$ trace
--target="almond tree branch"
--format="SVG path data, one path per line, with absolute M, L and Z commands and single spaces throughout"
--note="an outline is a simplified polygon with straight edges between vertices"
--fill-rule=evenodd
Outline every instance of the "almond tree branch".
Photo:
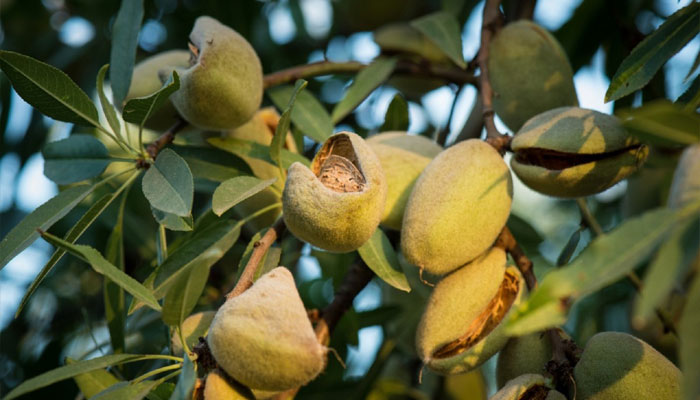
M 481 33 L 481 43 L 479 53 L 477 60 L 480 70 L 480 90 L 483 103 L 483 108 L 484 122 L 486 129 L 488 138 L 492 139 L 496 139 L 503 136 L 496 128 L 494 120 L 494 113 L 492 100 L 494 95 L 489 76 L 488 64 L 490 43 L 492 38 L 500 29 L 503 23 L 503 17 L 499 9 L 501 0 L 487 0 L 483 12 L 483 19 Z
M 155 160 L 160 150 L 174 140 L 176 133 L 188 126 L 188 123 L 182 118 L 178 117 L 178 118 L 174 125 L 172 126 L 165 132 L 154 141 L 147 146 L 146 150 L 151 159 Z

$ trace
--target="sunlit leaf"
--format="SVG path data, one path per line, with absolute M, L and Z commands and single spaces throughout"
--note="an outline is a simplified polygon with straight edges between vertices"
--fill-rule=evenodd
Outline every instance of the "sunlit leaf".
M 339 122 L 349 114 L 366 98 L 378 87 L 387 80 L 395 68 L 397 61 L 395 58 L 380 58 L 375 60 L 367 67 L 358 73 L 342 99 L 334 108 L 331 115 L 331 119 L 334 124 Z
M 377 228 L 371 238 L 357 250 L 363 260 L 374 273 L 381 279 L 393 287 L 408 292 L 411 290 L 407 279 L 402 270 L 395 252 L 389 240 L 381 229 Z
M 317 142 L 322 143 L 333 133 L 333 125 L 330 116 L 324 107 L 314 96 L 310 91 L 301 91 L 297 96 L 294 108 L 291 114 L 291 120 L 299 129 L 305 135 Z M 296 90 L 292 85 L 284 85 L 268 90 L 267 94 L 272 100 L 279 110 L 284 110 L 288 101 Z
M 270 157 L 276 165 L 280 166 L 281 172 L 281 176 L 284 176 L 284 169 L 281 154 L 289 130 L 291 119 L 291 114 L 293 111 L 297 95 L 307 86 L 308 82 L 300 78 L 296 83 L 293 91 L 288 101 L 286 108 L 282 114 L 276 128 L 270 147 Z
M 168 101 L 169 96 L 180 88 L 180 80 L 177 72 L 172 71 L 172 74 L 160 89 L 154 93 L 146 97 L 132 99 L 127 102 L 122 113 L 124 120 L 135 124 L 141 126 L 158 110 Z
M 270 147 L 251 141 L 233 138 L 221 138 L 215 137 L 207 140 L 211 145 L 215 147 L 241 157 L 250 157 L 266 161 L 274 165 L 273 161 L 270 157 Z M 286 169 L 294 162 L 300 162 L 306 166 L 310 166 L 310 161 L 302 155 L 282 149 L 281 156 L 282 167 Z
M 623 125 L 629 133 L 637 137 L 641 141 L 649 144 L 669 147 L 686 145 L 700 142 L 700 115 L 694 111 L 683 109 L 680 105 L 674 104 L 666 100 L 660 100 L 646 103 L 641 108 L 619 110 L 618 115 L 622 120 Z
M 273 184 L 277 180 L 275 178 L 264 181 L 251 176 L 240 176 L 228 180 L 219 185 L 214 192 L 212 199 L 212 209 L 216 215 L 221 216 L 222 214 L 242 201 L 258 193 Z

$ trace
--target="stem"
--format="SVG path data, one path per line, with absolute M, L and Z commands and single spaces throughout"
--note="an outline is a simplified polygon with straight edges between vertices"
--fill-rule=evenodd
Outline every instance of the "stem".
M 489 50 L 491 39 L 500 28 L 502 24 L 502 16 L 500 12 L 499 7 L 501 0 L 486 0 L 483 12 L 483 20 L 481 32 L 481 43 L 479 53 L 477 60 L 480 70 L 480 75 L 481 95 L 483 103 L 483 114 L 488 138 L 495 139 L 502 136 L 495 126 L 493 104 L 492 105 L 493 94 L 493 90 L 490 83 L 488 66 Z
M 153 142 L 147 146 L 146 150 L 147 154 L 151 157 L 151 159 L 155 160 L 158 153 L 165 146 L 173 141 L 175 137 L 176 133 L 188 126 L 188 124 L 185 120 L 180 118 L 177 122 Z M 140 144 L 141 146 L 141 140 L 139 140 Z
M 528 290 L 532 291 L 538 285 L 534 273 L 532 261 L 528 258 L 518 244 L 508 227 L 504 227 L 494 246 L 499 247 L 510 253 L 519 269 L 523 275 L 524 279 L 525 279 Z
M 158 374 L 176 369 L 180 369 L 182 367 L 182 363 L 176 363 L 178 364 L 173 364 L 153 370 L 146 373 L 138 377 L 131 381 L 132 384 L 134 384 L 142 381 L 150 377 Z
M 579 196 L 576 200 L 578 206 L 580 210 L 582 219 L 585 225 L 591 229 L 595 236 L 600 236 L 604 234 L 604 232 L 601 226 L 593 215 L 590 211 L 587 205 L 585 198 Z
M 136 149 L 132 148 L 129 144 L 118 139 L 114 136 L 114 134 L 100 125 L 95 126 L 97 129 L 105 134 L 111 139 L 123 150 L 128 153 L 130 152 L 136 155 L 140 154 L 139 153 Z
M 264 77 L 264 88 L 267 89 L 271 87 L 293 82 L 299 79 L 305 79 L 317 76 L 342 73 L 357 73 L 368 66 L 365 64 L 354 62 L 339 63 L 327 61 L 321 61 L 319 62 L 297 66 L 282 70 L 269 74 Z M 455 67 L 447 67 L 423 62 L 419 63 L 407 60 L 399 60 L 392 74 L 408 74 L 420 76 L 441 78 L 460 85 L 467 84 L 471 84 L 478 85 L 478 81 L 472 73 Z
M 164 224 L 159 224 L 158 233 L 158 238 L 157 259 L 158 265 L 161 265 L 168 256 L 167 245 L 167 240 L 165 228 Z
M 252 286 L 254 277 L 259 265 L 267 251 L 276 240 L 279 237 L 283 234 L 286 229 L 286 225 L 284 224 L 284 220 L 280 217 L 271 228 L 270 227 L 262 238 L 254 244 L 254 249 L 236 285 L 225 297 L 228 300 L 241 294 L 251 286 Z M 273 206 L 277 207 L 280 205 L 276 204 Z M 259 211 L 249 217 L 261 212 Z
M 454 114 L 459 97 L 463 90 L 464 86 L 459 86 L 457 90 L 454 93 L 454 98 L 451 106 L 449 115 L 447 119 L 446 125 L 439 131 L 436 142 L 440 145 L 444 147 L 445 144 L 450 131 L 450 127 Z
M 184 335 L 182 331 L 182 326 L 181 324 L 176 328 L 179 337 L 181 341 L 185 356 L 191 359 L 190 354 L 191 351 L 187 343 L 186 343 Z

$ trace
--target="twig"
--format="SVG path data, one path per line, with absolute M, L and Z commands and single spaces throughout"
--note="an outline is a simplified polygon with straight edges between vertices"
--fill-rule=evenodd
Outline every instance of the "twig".
M 537 286 L 537 282 L 534 273 L 532 261 L 528 258 L 518 244 L 508 227 L 504 227 L 494 246 L 502 248 L 511 255 L 522 274 L 527 284 L 528 290 L 532 291 Z
M 454 97 L 446 123 L 444 127 L 439 131 L 436 141 L 439 145 L 444 147 L 448 137 L 450 130 L 450 126 L 453 118 L 457 103 L 461 94 L 463 90 L 464 86 L 459 86 L 455 92 L 454 90 Z
M 497 129 L 495 125 L 493 105 L 492 101 L 493 97 L 493 90 L 490 82 L 488 66 L 489 52 L 490 43 L 492 38 L 502 25 L 503 21 L 499 8 L 501 0 L 487 0 L 483 12 L 483 20 L 481 32 L 481 43 L 478 58 L 478 63 L 480 70 L 480 90 L 483 103 L 483 107 L 484 123 L 486 127 L 488 138 L 497 138 L 502 135 Z
M 455 144 L 465 140 L 480 137 L 484 124 L 482 108 L 483 108 L 483 103 L 480 95 L 477 92 L 475 100 L 469 115 L 457 137 L 452 144 Z
M 604 235 L 604 231 L 599 223 L 588 207 L 585 198 L 577 198 L 576 201 L 580 211 L 581 212 L 582 224 L 590 228 L 593 233 L 596 237 L 599 236 Z M 677 336 L 677 331 L 674 323 L 664 310 L 655 307 L 655 313 L 662 324 L 664 332 L 669 332 L 676 336 Z M 635 271 L 630 271 L 626 276 L 627 278 L 632 284 L 637 292 L 641 294 L 643 287 L 643 283 Z
M 367 67 L 369 65 L 356 62 L 349 62 L 341 63 L 326 61 L 322 61 L 314 63 L 301 65 L 282 70 L 264 76 L 263 85 L 265 89 L 284 84 L 293 82 L 301 78 L 307 78 L 324 75 L 344 73 L 355 73 Z M 395 67 L 394 74 L 408 74 L 421 76 L 442 78 L 446 80 L 460 85 L 467 84 L 471 84 L 478 85 L 478 80 L 470 71 L 466 71 L 455 67 L 449 67 L 431 64 L 426 62 L 419 63 L 406 60 L 400 60 Z
M 270 227 L 260 240 L 255 243 L 253 251 L 236 285 L 226 296 L 226 301 L 239 295 L 252 286 L 255 274 L 265 254 L 270 247 L 286 230 L 286 226 L 283 219 L 279 218 L 272 227 Z
M 188 124 L 183 118 L 178 118 L 177 122 L 159 137 L 155 141 L 148 145 L 146 150 L 151 159 L 155 160 L 160 150 L 168 144 L 174 140 L 176 133 L 188 126 Z

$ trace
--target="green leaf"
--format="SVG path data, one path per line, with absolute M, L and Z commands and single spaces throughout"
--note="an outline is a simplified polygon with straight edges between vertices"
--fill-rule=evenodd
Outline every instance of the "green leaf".
M 270 157 L 270 147 L 251 141 L 233 138 L 220 138 L 216 137 L 207 139 L 208 143 L 217 148 L 223 150 L 240 157 L 249 157 L 263 160 L 273 164 L 275 163 Z M 281 156 L 282 168 L 287 169 L 293 162 L 300 162 L 306 166 L 310 166 L 310 161 L 302 155 L 282 149 Z
M 255 247 L 255 245 L 269 228 L 264 228 L 257 232 L 252 236 L 242 254 L 239 261 L 236 276 L 236 283 L 239 280 L 245 267 L 249 260 Z
M 409 115 L 408 104 L 401 94 L 398 93 L 394 95 L 385 115 L 385 119 L 383 124 L 379 130 L 379 132 L 395 131 L 407 131 L 409 124 Z
M 449 57 L 458 66 L 463 69 L 467 67 L 463 57 L 462 48 L 461 31 L 457 20 L 455 16 L 443 11 L 424 16 L 411 22 L 412 26 L 420 31 Z
M 113 351 L 115 353 L 120 353 L 124 351 L 125 347 L 126 315 L 124 290 L 105 276 L 103 283 L 103 291 L 105 315 Z M 123 233 L 123 224 L 126 201 L 128 197 L 128 190 L 122 198 L 120 204 L 116 222 L 108 238 L 105 253 L 105 258 L 123 272 L 125 269 L 125 263 Z
M 170 230 L 177 231 L 192 231 L 194 226 L 194 220 L 191 214 L 185 217 L 182 217 L 174 214 L 161 211 L 154 208 L 151 208 L 152 213 L 156 221 L 161 224 L 166 228 Z
M 270 157 L 276 165 L 280 166 L 281 176 L 284 176 L 285 169 L 282 162 L 281 154 L 290 125 L 291 114 L 294 108 L 295 102 L 298 94 L 307 86 L 308 82 L 302 79 L 296 81 L 294 89 L 291 96 L 288 101 L 287 106 L 281 116 L 276 128 L 270 147 Z
M 156 297 L 161 298 L 166 294 L 166 290 L 182 276 L 188 274 L 190 269 L 200 265 L 210 267 L 224 255 L 236 241 L 240 233 L 241 224 L 234 221 L 222 220 L 199 231 L 195 230 L 193 236 L 169 254 L 167 259 L 159 267 L 154 283 Z
M 307 136 L 318 143 L 322 143 L 333 133 L 333 125 L 330 116 L 324 107 L 314 96 L 311 92 L 307 91 L 298 92 L 294 109 L 291 113 L 291 121 Z M 266 92 L 278 109 L 283 110 L 287 104 L 288 99 L 290 99 L 295 92 L 295 88 L 290 85 L 286 85 L 273 88 Z
M 575 230 L 562 250 L 562 251 L 557 259 L 556 264 L 558 266 L 562 266 L 568 264 L 570 260 L 578 246 L 580 240 L 581 228 Z
M 378 87 L 389 78 L 397 63 L 397 59 L 393 58 L 380 58 L 375 60 L 367 67 L 358 73 L 342 100 L 334 108 L 331 115 L 331 120 L 335 125 L 349 114 L 366 98 Z
M 72 378 L 78 375 L 92 371 L 115 365 L 145 360 L 156 359 L 162 359 L 164 356 L 155 355 L 119 354 L 112 354 L 88 360 L 79 361 L 57 368 L 25 381 L 8 393 L 3 400 L 10 400 L 39 389 L 63 380 Z
M 156 311 L 160 311 L 161 308 L 151 292 L 137 281 L 110 263 L 94 248 L 84 245 L 75 245 L 61 239 L 48 233 L 44 232 L 41 236 L 50 243 L 57 247 L 60 247 L 89 263 L 95 271 L 109 278 L 115 283 Z
M 184 357 L 183 367 L 177 383 L 169 400 L 188 400 L 192 399 L 192 393 L 197 375 L 194 366 L 189 357 Z
M 680 320 L 679 329 L 680 342 L 678 352 L 680 359 L 680 365 L 683 373 L 682 384 L 683 400 L 697 400 L 700 396 L 700 359 L 697 354 L 700 354 L 700 311 L 700 275 L 696 275 L 691 285 L 686 298 L 686 303 Z
M 143 193 L 153 208 L 180 216 L 185 217 L 190 215 L 192 206 L 194 191 L 193 177 L 187 163 L 176 153 L 169 149 L 164 149 L 159 153 L 155 162 L 146 172 L 142 181 Z
M 45 160 L 44 167 L 44 175 L 59 185 L 74 183 L 98 176 L 104 171 L 111 161 L 107 149 L 102 142 L 93 136 L 85 134 L 74 134 L 64 139 L 47 143 L 42 150 L 42 154 Z
M 221 182 L 234 177 L 242 175 L 252 175 L 253 173 L 251 169 L 245 161 L 239 157 L 232 157 L 230 153 L 217 149 L 209 147 L 184 146 L 176 145 L 170 145 L 167 147 L 174 151 L 186 161 L 195 179 L 199 178 L 209 180 L 215 182 Z
M 676 104 L 685 104 L 687 109 L 693 110 L 700 107 L 700 75 L 695 78 L 695 79 L 688 89 L 676 100 Z
M 104 92 L 104 80 L 109 64 L 106 64 L 99 70 L 96 83 L 96 87 L 101 106 L 107 120 L 109 124 L 116 136 L 123 140 L 121 136 L 121 125 L 114 107 L 110 102 Z
M 173 392 L 176 385 L 173 383 L 168 382 L 164 382 L 159 385 L 150 392 L 147 396 L 147 400 L 169 400 Z
M 672 231 L 669 237 L 660 247 L 649 267 L 644 278 L 644 285 L 638 297 L 633 318 L 633 323 L 640 328 L 644 327 L 655 316 L 654 312 L 657 307 L 661 306 L 671 292 L 678 279 L 682 274 L 686 266 L 690 265 L 692 258 L 696 254 L 700 245 L 700 220 L 696 219 L 683 222 Z
M 97 109 L 86 93 L 79 88 L 67 75 L 58 69 L 28 56 L 9 51 L 0 50 L 0 67 L 10 80 L 16 92 L 28 103 L 46 115 L 56 120 L 86 125 L 100 126 Z
M 700 24 L 698 20 L 700 16 L 700 3 L 693 2 L 672 15 L 656 30 L 637 45 L 622 63 L 613 77 L 605 96 L 605 102 L 619 99 L 644 87 L 664 64 L 700 32 Z
M 205 264 L 198 264 L 180 276 L 174 284 L 167 290 L 163 305 L 162 318 L 165 323 L 171 326 L 179 326 L 194 308 L 206 285 L 209 274 L 209 265 Z
M 242 201 L 258 193 L 273 184 L 276 180 L 276 178 L 269 179 L 264 181 L 251 176 L 240 176 L 228 180 L 220 184 L 214 192 L 212 199 L 212 209 L 215 214 L 219 216 Z
M 143 0 L 123 0 L 112 27 L 112 43 L 110 55 L 110 78 L 113 94 L 114 104 L 121 106 L 130 88 L 135 60 L 139 33 L 144 14 L 144 9 Z
M 263 275 L 277 267 L 281 265 L 279 264 L 281 257 L 282 249 L 278 247 L 270 247 L 266 253 L 261 261 L 260 266 L 256 269 L 253 280 L 254 282 Z
M 92 371 L 77 375 L 73 378 L 85 398 L 89 399 L 102 391 L 121 381 L 105 369 L 97 369 Z M 65 363 L 69 365 L 77 362 L 74 359 L 67 358 Z
M 357 250 L 362 259 L 377 276 L 391 286 L 403 291 L 410 292 L 411 288 L 405 275 L 402 271 L 398 259 L 392 246 L 389 240 L 380 228 L 377 228 L 372 237 Z
M 140 400 L 147 396 L 148 394 L 159 382 L 151 380 L 145 380 L 137 383 L 127 382 L 121 382 L 114 385 L 94 396 L 89 400 L 122 400 L 126 399 L 133 400 Z
M 125 121 L 141 126 L 159 109 L 168 101 L 170 95 L 180 88 L 180 80 L 177 72 L 172 71 L 172 74 L 160 89 L 154 93 L 146 97 L 132 99 L 127 102 L 121 115 Z
M 681 210 L 674 210 L 663 208 L 650 211 L 638 217 L 627 220 L 611 232 L 598 237 L 568 266 L 552 271 L 546 275 L 537 289 L 512 314 L 506 326 L 507 334 L 518 336 L 561 324 L 566 320 L 567 309 L 564 304 L 585 296 L 622 278 L 651 254 L 657 244 L 664 239 L 671 229 L 680 221 L 697 211 L 700 206 L 699 202 Z
M 667 100 L 659 100 L 647 103 L 640 108 L 619 110 L 618 115 L 622 120 L 623 125 L 629 133 L 637 137 L 642 142 L 653 145 L 666 146 L 683 146 L 700 142 L 700 115 L 693 111 L 672 103 Z
M 49 228 L 57 221 L 68 213 L 94 189 L 94 185 L 80 185 L 65 190 L 43 204 L 28 215 L 5 236 L 0 243 L 0 270 L 19 253 L 30 245 L 39 236 L 37 229 L 45 230 Z

